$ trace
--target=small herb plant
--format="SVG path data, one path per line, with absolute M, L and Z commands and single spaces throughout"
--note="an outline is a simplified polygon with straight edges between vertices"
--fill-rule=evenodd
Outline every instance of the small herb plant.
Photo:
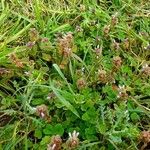
M 23 1 L 19 0 L 8 1 L 2 0 L 0 3 L 0 10 L 1 14 L 0 19 L 0 149 L 5 150 L 36 149 L 43 150 L 70 150 L 74 149 L 79 150 L 141 150 L 150 149 L 150 101 L 149 103 L 150 95 L 150 43 L 150 23 L 149 14 L 150 2 L 145 0 L 123 0 L 101 1 L 87 0 L 83 1 L 71 0 L 32 0 Z

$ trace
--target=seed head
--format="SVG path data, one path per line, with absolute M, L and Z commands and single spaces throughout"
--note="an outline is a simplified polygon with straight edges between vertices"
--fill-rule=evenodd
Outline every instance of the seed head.
M 123 43 L 123 45 L 124 49 L 128 50 L 130 46 L 130 42 L 128 38 L 126 38 Z
M 83 30 L 80 26 L 76 26 L 76 31 L 78 32 L 82 32 Z
M 125 91 L 127 91 L 124 85 L 120 86 L 119 84 L 118 91 L 119 92 L 117 98 L 124 99 L 126 99 L 128 96 L 127 92 Z
M 146 50 L 150 50 L 150 44 L 144 48 Z
M 146 65 L 143 65 L 141 72 L 145 75 L 148 76 L 150 76 L 150 66 L 149 68 L 148 64 L 144 64 Z
M 94 51 L 96 54 L 97 55 L 101 55 L 102 53 L 102 47 L 101 47 L 98 45 L 94 50 Z
M 80 8 L 79 8 L 81 12 L 84 12 L 86 9 L 85 5 L 80 4 Z
M 58 47 L 61 55 L 65 57 L 66 58 L 70 57 L 72 53 L 73 39 L 72 33 L 70 32 L 69 32 L 61 38 L 58 39 Z
M 31 28 L 29 32 L 30 41 L 33 42 L 37 42 L 35 41 L 39 40 L 39 35 L 38 31 L 34 28 Z
M 48 94 L 47 99 L 50 100 L 55 97 L 55 94 L 52 92 Z
M 52 144 L 48 144 L 47 146 L 47 150 L 56 150 L 55 147 L 56 149 L 56 144 L 50 145 Z
M 9 57 L 9 58 L 12 62 L 13 63 L 19 68 L 23 68 L 23 64 L 20 59 L 19 60 L 15 54 L 11 54 Z
M 105 70 L 99 70 L 98 73 L 98 77 L 101 82 L 105 83 L 106 82 L 107 74 Z
M 48 107 L 44 104 L 41 105 L 36 107 L 36 112 L 37 116 L 41 117 L 43 119 L 48 121 L 49 122 L 50 122 L 50 118 L 48 110 Z
M 62 141 L 61 137 L 58 135 L 54 136 L 51 138 L 51 140 L 50 144 L 47 145 L 47 150 L 60 150 L 61 149 Z
M 81 78 L 77 80 L 77 85 L 78 89 L 83 89 L 86 85 L 86 81 L 82 78 Z
M 116 56 L 114 57 L 113 58 L 113 63 L 116 68 L 120 68 L 122 64 L 122 60 L 121 57 L 117 56 Z
M 79 137 L 79 132 L 73 131 L 72 135 L 71 133 L 69 133 L 69 137 L 66 143 L 67 143 L 68 148 L 72 149 L 77 148 L 78 144 L 79 146 L 79 142 L 78 135 Z
M 5 68 L 0 68 L 0 75 L 9 74 L 10 72 L 11 71 Z
M 41 39 L 42 44 L 43 43 L 45 43 L 49 42 L 48 38 L 45 37 Z
M 113 42 L 111 45 L 112 49 L 115 50 L 119 50 L 120 46 L 119 47 L 119 43 L 117 43 L 114 39 Z
M 31 42 L 30 40 L 26 45 L 27 47 L 31 49 L 31 47 L 32 49 L 35 44 L 35 41 Z
M 140 135 L 140 140 L 145 143 L 150 143 L 150 131 L 142 131 Z
M 110 31 L 110 25 L 106 25 L 106 27 L 105 25 L 103 31 L 105 36 L 109 36 L 108 35 Z
M 118 24 L 118 21 L 117 14 L 116 14 L 112 16 L 111 21 L 111 25 L 114 26 Z

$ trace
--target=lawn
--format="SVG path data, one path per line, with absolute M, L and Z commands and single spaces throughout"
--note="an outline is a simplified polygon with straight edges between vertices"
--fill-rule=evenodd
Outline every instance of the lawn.
M 1 0 L 0 5 L 0 150 L 104 150 L 150 150 L 150 0 Z

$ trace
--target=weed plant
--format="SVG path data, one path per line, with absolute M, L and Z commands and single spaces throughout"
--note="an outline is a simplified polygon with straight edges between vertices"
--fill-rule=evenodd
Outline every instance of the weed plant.
M 150 43 L 150 0 L 1 0 L 0 5 L 0 150 L 26 150 L 30 149 L 35 150 L 69 150 L 73 149 L 80 150 L 139 150 L 149 149 L 150 139 Z

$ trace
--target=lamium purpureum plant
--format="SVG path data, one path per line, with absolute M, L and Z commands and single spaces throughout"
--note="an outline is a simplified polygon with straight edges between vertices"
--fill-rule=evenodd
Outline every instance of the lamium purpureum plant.
M 149 2 L 144 0 L 128 1 L 92 1 L 88 0 L 84 1 L 61 1 L 55 0 L 47 1 L 37 0 L 19 1 L 1 1 L 0 4 L 0 106 L 0 149 L 10 149 L 14 150 L 18 149 L 65 150 L 71 149 L 88 150 L 140 150 L 149 149 L 150 114 L 149 103 L 150 92 L 149 42 L 150 31 L 149 22 Z

